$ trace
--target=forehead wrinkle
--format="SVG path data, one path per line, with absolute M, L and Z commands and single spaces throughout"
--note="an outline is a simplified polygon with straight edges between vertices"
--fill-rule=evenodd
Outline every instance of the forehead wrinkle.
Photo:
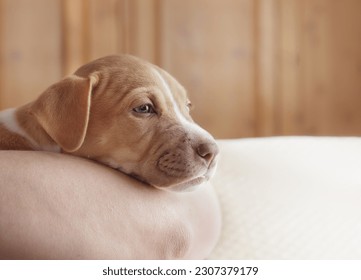
M 159 97 L 155 92 L 159 91 L 156 86 L 153 86 L 149 87 L 139 87 L 132 90 L 124 96 L 124 98 L 127 102 L 125 103 L 129 103 L 133 101 L 138 99 L 147 98 L 151 100 L 152 102 L 157 104 L 159 103 L 158 101 Z M 156 102 L 153 101 L 155 100 Z

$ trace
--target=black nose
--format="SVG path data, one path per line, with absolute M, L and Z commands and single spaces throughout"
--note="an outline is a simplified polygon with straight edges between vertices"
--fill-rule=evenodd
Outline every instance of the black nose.
M 219 149 L 216 143 L 201 143 L 197 148 L 197 152 L 199 156 L 205 159 L 208 165 L 212 162 L 212 160 L 216 157 L 219 152 Z

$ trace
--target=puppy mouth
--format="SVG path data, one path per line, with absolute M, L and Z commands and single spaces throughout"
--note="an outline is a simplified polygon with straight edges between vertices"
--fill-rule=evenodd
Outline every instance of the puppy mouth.
M 169 173 L 164 170 L 157 168 L 151 172 L 152 176 L 148 177 L 148 176 L 141 175 L 137 172 L 133 170 L 125 170 L 121 167 L 117 168 L 118 170 L 139 181 L 143 183 L 154 187 L 158 189 L 179 192 L 183 192 L 192 191 L 202 184 L 210 180 L 213 176 L 216 170 L 217 164 L 217 158 L 213 158 L 215 159 L 210 163 L 208 167 L 202 166 L 198 171 L 192 172 L 185 170 L 180 169 L 176 170 L 175 174 Z M 157 167 L 159 167 L 158 162 L 157 160 Z M 153 177 L 156 173 L 158 176 Z M 174 168 L 170 171 L 174 172 Z
M 183 174 L 186 176 L 171 176 L 170 174 L 166 174 L 162 172 L 160 172 L 164 174 L 158 174 L 159 176 L 157 180 L 153 180 L 156 178 L 147 178 L 144 176 L 131 169 L 126 169 L 121 166 L 113 161 L 105 160 L 97 160 L 120 172 L 129 176 L 144 184 L 154 187 L 158 189 L 179 192 L 191 191 L 195 189 L 199 185 L 209 180 L 212 176 L 216 168 L 216 161 L 213 161 L 205 173 L 201 174 Z M 159 180 L 159 178 L 163 178 L 163 180 Z M 168 177 L 166 179 L 162 177 Z

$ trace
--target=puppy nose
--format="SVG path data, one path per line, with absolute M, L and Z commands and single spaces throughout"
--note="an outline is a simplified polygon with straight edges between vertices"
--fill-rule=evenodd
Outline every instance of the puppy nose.
M 216 157 L 219 152 L 219 149 L 216 143 L 201 143 L 197 148 L 197 152 L 199 156 L 205 159 L 208 165 L 212 162 L 212 160 Z

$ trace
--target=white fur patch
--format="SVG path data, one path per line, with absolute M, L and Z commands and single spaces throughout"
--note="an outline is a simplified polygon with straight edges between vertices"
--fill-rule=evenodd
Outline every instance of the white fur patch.
M 166 81 L 158 71 L 157 69 L 153 68 L 152 69 L 153 71 L 160 81 L 164 89 L 164 91 L 166 95 L 171 101 L 176 116 L 180 123 L 186 128 L 191 131 L 195 131 L 200 134 L 206 137 L 213 138 L 208 132 L 203 129 L 198 125 L 187 120 L 181 112 L 177 104 L 171 91 L 169 86 Z
M 0 121 L 8 130 L 21 136 L 28 140 L 33 146 L 37 146 L 37 143 L 20 127 L 17 120 L 16 121 L 15 110 L 16 109 L 12 108 L 0 112 Z
M 169 86 L 165 80 L 162 76 L 157 70 L 153 68 L 154 71 L 156 75 L 161 82 L 162 85 L 164 89 L 164 91 L 168 98 L 170 99 L 173 106 L 174 111 L 178 119 L 183 123 L 189 123 L 189 122 L 183 115 L 180 111 L 176 102 L 171 91 Z
M 26 131 L 22 128 L 20 126 L 17 120 L 16 119 L 15 110 L 17 109 L 12 108 L 1 111 L 0 112 L 0 123 L 4 125 L 8 130 L 21 136 L 28 140 L 32 146 L 34 150 L 40 150 L 54 152 L 60 152 L 60 147 L 56 145 L 49 145 L 42 147 L 40 147 L 36 141 L 26 133 Z

